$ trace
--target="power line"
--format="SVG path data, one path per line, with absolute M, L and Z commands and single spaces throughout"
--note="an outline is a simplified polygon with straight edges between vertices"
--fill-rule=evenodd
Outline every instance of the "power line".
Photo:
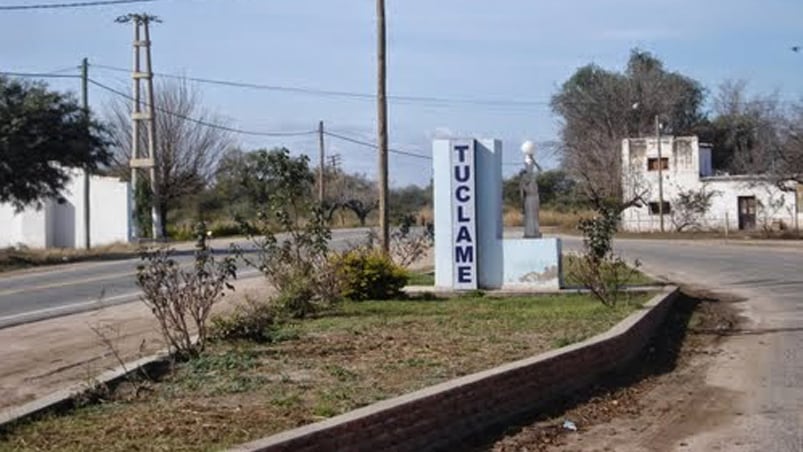
M 167 78 L 182 79 L 201 83 L 240 88 L 284 92 L 325 97 L 333 97 L 372 101 L 376 99 L 376 95 L 363 93 L 333 90 L 326 90 L 302 87 L 262 84 L 238 81 L 205 78 L 154 72 L 155 75 Z M 542 101 L 516 101 L 500 99 L 469 99 L 421 96 L 398 96 L 389 95 L 388 99 L 396 102 L 425 103 L 437 106 L 444 106 L 452 104 L 493 106 L 514 107 L 519 107 L 523 108 L 548 106 L 550 102 Z M 94 67 L 107 70 L 121 72 L 131 72 L 127 69 L 103 64 L 93 64 Z
M 377 145 L 373 143 L 349 137 L 328 131 L 324 131 L 325 135 L 345 141 L 375 149 L 377 148 Z M 389 152 L 394 154 L 403 155 L 415 158 L 431 160 L 431 156 L 424 155 L 396 149 L 389 149 Z
M 0 6 L 0 11 L 15 11 L 26 10 L 49 9 L 55 9 L 74 8 L 100 6 L 107 6 L 123 4 L 143 3 L 154 2 L 158 0 L 99 0 L 97 1 L 74 2 L 64 3 L 52 3 L 42 4 L 18 5 Z
M 176 117 L 207 127 L 244 135 L 278 137 L 286 137 L 312 135 L 319 133 L 316 130 L 295 132 L 274 132 L 252 131 L 245 130 L 212 123 L 170 111 L 154 104 L 154 109 L 163 113 Z M 119 96 L 133 101 L 134 97 L 89 78 L 89 82 L 98 87 Z
M 1 71 L 0 75 L 13 77 L 30 78 L 79 78 L 82 76 L 75 74 L 59 74 L 51 72 L 52 73 L 39 73 L 17 72 L 11 72 Z

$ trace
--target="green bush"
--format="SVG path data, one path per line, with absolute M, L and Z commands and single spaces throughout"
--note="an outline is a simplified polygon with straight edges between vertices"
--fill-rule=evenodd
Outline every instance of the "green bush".
M 276 307 L 271 303 L 257 301 L 250 297 L 246 297 L 246 303 L 236 307 L 232 313 L 212 318 L 211 336 L 218 340 L 247 340 L 259 343 L 272 342 L 279 323 Z
M 224 222 L 215 222 L 211 225 L 210 230 L 213 238 L 228 237 L 240 235 L 242 234 L 242 229 L 237 223 L 233 222 Z
M 167 233 L 169 238 L 175 241 L 189 241 L 195 239 L 196 235 L 194 226 L 186 224 L 177 224 L 179 225 L 167 224 Z
M 337 257 L 335 267 L 341 286 L 341 296 L 355 301 L 370 300 L 386 300 L 399 297 L 402 293 L 402 289 L 407 283 L 409 276 L 404 268 L 394 263 L 390 257 L 376 250 L 365 248 L 358 248 L 347 252 Z

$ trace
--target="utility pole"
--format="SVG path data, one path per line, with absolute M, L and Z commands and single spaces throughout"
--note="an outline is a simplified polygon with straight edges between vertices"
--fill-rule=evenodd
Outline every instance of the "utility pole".
M 149 170 L 151 197 L 152 238 L 158 240 L 162 238 L 162 220 L 159 208 L 159 197 L 156 167 L 156 136 L 153 79 L 149 23 L 161 21 L 156 17 L 145 14 L 128 14 L 117 19 L 118 24 L 132 22 L 134 26 L 133 55 L 133 68 L 132 72 L 133 86 L 132 133 L 132 144 L 130 165 L 131 169 L 131 181 L 134 192 L 138 189 L 138 172 L 140 168 Z M 141 124 L 145 126 L 147 133 L 147 153 L 144 157 L 140 148 L 143 140 Z M 139 236 L 136 221 L 136 196 L 131 210 L 135 217 L 132 222 L 134 238 Z M 147 101 L 144 112 L 142 106 L 142 91 L 141 82 L 144 78 L 145 82 Z M 141 54 L 144 49 L 145 71 L 141 66 Z
M 665 233 L 664 218 L 663 176 L 663 167 L 661 139 L 661 129 L 659 119 L 659 115 L 655 115 L 655 126 L 658 161 L 658 181 L 659 201 L 658 205 L 660 226 L 660 231 Z
M 377 0 L 377 40 L 378 86 L 377 99 L 378 147 L 379 154 L 378 165 L 379 173 L 378 177 L 379 193 L 379 220 L 382 249 L 384 253 L 389 254 L 388 193 L 388 134 L 386 84 L 386 39 L 385 0 Z
M 90 224 L 90 180 L 89 167 L 83 169 L 83 183 L 84 221 L 84 237 L 85 241 L 84 245 L 87 250 L 91 249 Z M 88 59 L 83 57 L 81 68 L 82 90 L 82 107 L 85 125 L 86 141 L 85 145 L 88 147 L 91 146 L 89 137 L 90 129 L 90 119 L 88 101 Z
M 325 200 L 325 154 L 324 131 L 324 121 L 319 121 L 318 133 L 319 135 L 319 161 L 318 194 L 319 201 L 322 205 Z

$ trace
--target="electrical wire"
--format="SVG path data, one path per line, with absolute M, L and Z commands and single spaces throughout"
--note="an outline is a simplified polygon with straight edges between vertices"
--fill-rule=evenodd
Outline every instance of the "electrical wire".
M 51 72 L 52 73 L 38 73 L 18 72 L 14 72 L 0 71 L 0 75 L 13 77 L 30 78 L 81 78 L 81 76 L 76 74 L 59 74 Z
M 49 9 L 55 9 L 74 8 L 100 6 L 107 6 L 123 4 L 143 3 L 154 2 L 158 0 L 98 0 L 96 1 L 73 2 L 65 3 L 53 3 L 41 4 L 19 5 L 0 6 L 0 11 L 17 11 L 26 10 Z
M 324 135 L 328 136 L 345 141 L 375 149 L 379 148 L 376 144 L 354 138 L 349 137 L 336 133 L 328 131 L 324 131 Z M 424 155 L 396 149 L 388 149 L 388 152 L 400 155 L 416 158 L 430 160 L 432 159 L 431 156 Z
M 274 91 L 318 96 L 323 97 L 333 97 L 372 101 L 376 99 L 376 95 L 371 94 L 343 91 L 315 89 L 311 88 L 261 84 L 237 81 L 205 78 L 155 72 L 154 75 L 167 78 L 182 79 L 201 83 L 240 88 Z M 437 106 L 455 105 L 453 104 L 527 108 L 549 106 L 549 102 L 541 101 L 516 101 L 496 99 L 469 99 L 422 96 L 396 96 L 390 95 L 388 101 L 415 103 L 424 103 Z M 91 66 L 106 70 L 130 73 L 130 69 L 101 64 L 92 64 Z
M 317 134 L 317 131 L 281 132 L 250 131 L 217 124 L 183 115 L 154 105 L 154 109 L 163 113 L 189 121 L 199 125 L 243 135 L 278 137 L 287 137 L 311 135 Z M 96 81 L 90 78 L 88 81 L 95 86 L 129 100 L 135 100 L 134 97 Z

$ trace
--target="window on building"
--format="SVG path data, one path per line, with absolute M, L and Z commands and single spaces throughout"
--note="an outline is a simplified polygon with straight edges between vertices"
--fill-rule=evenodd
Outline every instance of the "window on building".
M 658 171 L 658 158 L 648 158 L 647 163 L 648 171 Z M 659 160 L 661 160 L 662 170 L 669 170 L 669 160 L 667 157 L 663 157 Z
M 659 202 L 649 202 L 649 210 L 651 215 L 659 215 Z M 671 213 L 671 209 L 670 202 L 664 200 L 663 205 L 663 214 L 666 215 Z

